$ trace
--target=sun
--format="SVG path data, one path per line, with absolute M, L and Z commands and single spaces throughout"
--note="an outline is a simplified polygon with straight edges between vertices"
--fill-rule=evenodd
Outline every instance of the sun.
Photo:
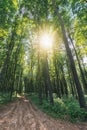
M 53 41 L 53 37 L 49 34 L 48 33 L 44 33 L 44 34 L 40 36 L 40 45 L 42 48 L 47 50 L 52 48 Z

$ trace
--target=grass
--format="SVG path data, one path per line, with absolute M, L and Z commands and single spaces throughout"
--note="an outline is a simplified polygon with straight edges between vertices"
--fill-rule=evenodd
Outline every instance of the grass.
M 83 109 L 80 108 L 78 102 L 75 98 L 71 97 L 67 98 L 68 97 L 62 97 L 64 98 L 60 99 L 56 97 L 54 99 L 54 106 L 52 106 L 44 99 L 43 98 L 43 103 L 41 106 L 38 101 L 38 96 L 36 94 L 32 94 L 27 96 L 27 97 L 31 99 L 36 105 L 39 109 L 51 116 L 55 118 L 57 118 L 73 122 L 83 122 L 87 121 L 87 112 Z

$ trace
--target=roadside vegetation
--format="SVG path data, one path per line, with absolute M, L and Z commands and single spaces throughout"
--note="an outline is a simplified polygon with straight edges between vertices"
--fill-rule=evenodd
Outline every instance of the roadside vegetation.
M 41 110 L 54 118 L 61 119 L 66 120 L 64 121 L 69 121 L 75 123 L 83 122 L 87 122 L 87 113 L 84 109 L 80 108 L 77 100 L 73 97 L 72 96 L 68 98 L 67 97 L 63 97 L 60 99 L 55 96 L 54 101 L 54 106 L 51 106 L 49 103 L 44 97 L 43 102 L 42 104 L 39 104 L 38 99 L 38 95 L 36 94 L 31 94 L 27 96 L 30 100 L 31 99 L 32 102 Z

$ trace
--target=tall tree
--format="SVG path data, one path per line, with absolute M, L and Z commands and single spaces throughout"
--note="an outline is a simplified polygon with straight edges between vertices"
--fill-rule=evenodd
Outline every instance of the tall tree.
M 52 0 L 52 5 L 53 3 L 54 10 L 56 13 L 58 17 L 60 24 L 63 36 L 63 38 L 65 45 L 67 53 L 68 58 L 69 58 L 71 70 L 72 70 L 73 77 L 75 82 L 78 94 L 79 99 L 80 107 L 85 108 L 85 104 L 86 106 L 85 101 L 85 100 L 81 85 L 79 80 L 75 65 L 73 57 L 71 51 L 69 47 L 68 39 L 67 38 L 65 29 L 63 20 L 59 12 L 59 10 L 60 9 L 56 8 L 55 4 L 55 0 Z

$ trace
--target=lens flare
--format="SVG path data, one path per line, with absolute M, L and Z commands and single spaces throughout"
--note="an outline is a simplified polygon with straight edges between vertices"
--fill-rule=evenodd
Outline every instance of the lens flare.
M 40 46 L 45 49 L 49 49 L 52 48 L 52 44 L 53 40 L 52 36 L 49 34 L 45 34 L 47 33 L 43 34 L 44 35 L 40 36 Z

